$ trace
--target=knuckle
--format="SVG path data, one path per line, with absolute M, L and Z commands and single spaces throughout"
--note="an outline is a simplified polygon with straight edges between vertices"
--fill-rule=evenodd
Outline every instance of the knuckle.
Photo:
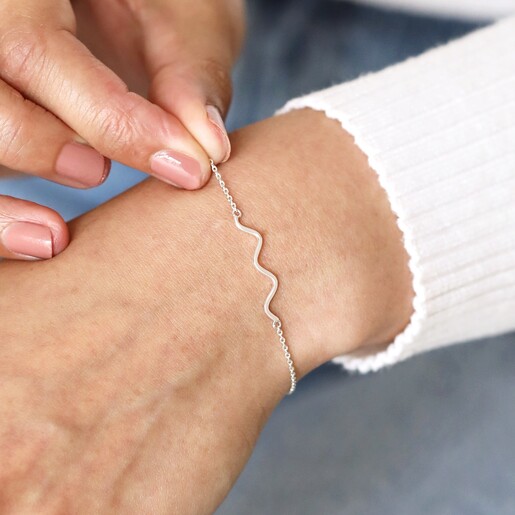
M 40 75 L 45 62 L 46 49 L 48 45 L 46 31 L 39 26 L 34 26 L 28 25 L 26 26 L 13 28 L 6 31 L 0 38 L 0 70 L 5 77 L 15 83 L 21 81 L 32 80 Z
M 92 121 L 93 128 L 99 139 L 99 149 L 101 145 L 109 151 L 105 154 L 116 155 L 122 152 L 129 152 L 133 154 L 135 150 L 134 145 L 137 141 L 138 135 L 143 136 L 138 129 L 138 112 L 144 102 L 144 98 L 139 99 L 137 96 L 130 93 L 123 94 L 123 101 L 116 106 L 112 106 L 99 110 Z
M 12 98 L 16 107 L 8 112 L 1 113 L 0 120 L 0 163 L 11 168 L 17 168 L 22 164 L 24 149 L 27 143 L 33 136 L 28 136 L 26 128 L 32 118 L 37 106 L 25 101 L 19 94 L 19 98 Z M 18 97 L 18 93 L 12 95 Z M 21 109 L 17 106 L 22 105 Z

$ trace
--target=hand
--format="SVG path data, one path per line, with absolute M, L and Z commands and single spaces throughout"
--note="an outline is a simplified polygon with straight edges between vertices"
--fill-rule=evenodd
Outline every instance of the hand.
M 71 247 L 55 260 L 28 264 L 6 262 L 0 265 L 0 472 L 0 505 L 5 513 L 171 513 L 183 515 L 212 513 L 228 492 L 248 458 L 267 419 L 290 385 L 285 360 L 262 305 L 270 284 L 251 266 L 255 240 L 236 230 L 228 206 L 215 180 L 198 193 L 176 192 L 151 179 L 73 223 Z M 243 213 L 243 222 L 262 230 L 266 240 L 261 261 L 278 275 L 281 285 L 272 307 L 283 318 L 285 332 L 300 377 L 339 354 L 387 344 L 408 322 L 411 312 L 411 280 L 401 236 L 386 197 L 366 159 L 338 123 L 312 111 L 298 111 L 251 126 L 234 135 L 234 157 L 220 169 Z
M 111 158 L 153 175 L 166 182 L 188 189 L 204 186 L 210 175 L 209 156 L 218 162 L 228 160 L 231 146 L 223 122 L 231 97 L 230 71 L 243 40 L 243 0 L 143 0 L 139 1 L 99 0 L 4 0 L 0 7 L 0 165 L 74 187 L 87 188 L 102 184 L 109 172 Z M 45 259 L 59 254 L 69 243 L 68 229 L 61 217 L 49 209 L 24 201 L 0 196 L 0 257 L 16 259 Z

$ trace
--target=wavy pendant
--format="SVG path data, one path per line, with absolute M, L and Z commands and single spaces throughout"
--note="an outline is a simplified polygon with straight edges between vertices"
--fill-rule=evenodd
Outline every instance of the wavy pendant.
M 272 272 L 265 268 L 260 264 L 259 259 L 263 245 L 263 237 L 258 231 L 241 223 L 242 212 L 238 208 L 218 169 L 211 159 L 211 169 L 217 180 L 231 208 L 235 224 L 238 229 L 243 232 L 254 236 L 257 240 L 257 244 L 254 253 L 253 259 L 254 267 L 263 275 L 270 279 L 272 283 L 272 287 L 268 295 L 265 300 L 263 308 L 265 313 L 272 321 L 272 326 L 278 335 L 281 346 L 287 362 L 290 375 L 290 388 L 288 394 L 292 394 L 296 390 L 297 378 L 294 363 L 284 336 L 282 328 L 282 323 L 279 317 L 270 310 L 270 305 L 278 289 L 279 283 L 278 278 Z

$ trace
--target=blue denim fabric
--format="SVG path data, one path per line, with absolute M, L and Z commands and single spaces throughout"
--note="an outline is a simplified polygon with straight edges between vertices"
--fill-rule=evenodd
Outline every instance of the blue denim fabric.
M 246 470 L 219 511 L 219 515 L 502 515 L 515 514 L 515 412 L 514 335 L 440 350 L 410 360 L 391 369 L 364 377 L 344 375 L 337 367 L 327 365 L 301 382 L 297 394 L 285 400 L 271 419 Z M 336 0 L 257 0 L 249 2 L 250 24 L 249 40 L 235 75 L 236 92 L 228 123 L 231 130 L 271 115 L 290 98 L 343 81 L 399 61 L 475 29 L 469 24 L 404 15 L 358 6 Z M 76 191 L 35 179 L 0 180 L 0 192 L 31 199 L 57 208 L 67 219 L 76 216 L 126 189 L 143 178 L 141 173 L 117 165 L 106 184 L 94 191 Z
M 235 75 L 236 93 L 229 123 L 233 128 L 269 116 L 291 98 L 352 79 L 364 73 L 381 69 L 465 34 L 476 27 L 470 24 L 402 15 L 396 12 L 367 8 L 338 0 L 258 0 L 249 2 L 250 28 L 248 43 Z

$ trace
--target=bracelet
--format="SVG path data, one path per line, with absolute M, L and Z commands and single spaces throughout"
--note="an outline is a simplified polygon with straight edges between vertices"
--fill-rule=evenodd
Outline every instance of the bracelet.
M 259 262 L 259 257 L 263 243 L 263 237 L 259 232 L 242 224 L 240 221 L 242 213 L 238 208 L 213 160 L 210 160 L 211 169 L 218 182 L 223 193 L 230 205 L 235 224 L 239 230 L 255 237 L 258 241 L 255 251 L 253 260 L 255 268 L 262 274 L 269 278 L 272 282 L 272 288 L 264 303 L 264 312 L 272 321 L 272 326 L 277 335 L 286 359 L 290 375 L 291 385 L 288 394 L 292 394 L 296 390 L 297 380 L 295 368 L 282 328 L 282 323 L 279 317 L 272 312 L 269 307 L 278 289 L 278 279 L 273 273 L 263 267 Z

